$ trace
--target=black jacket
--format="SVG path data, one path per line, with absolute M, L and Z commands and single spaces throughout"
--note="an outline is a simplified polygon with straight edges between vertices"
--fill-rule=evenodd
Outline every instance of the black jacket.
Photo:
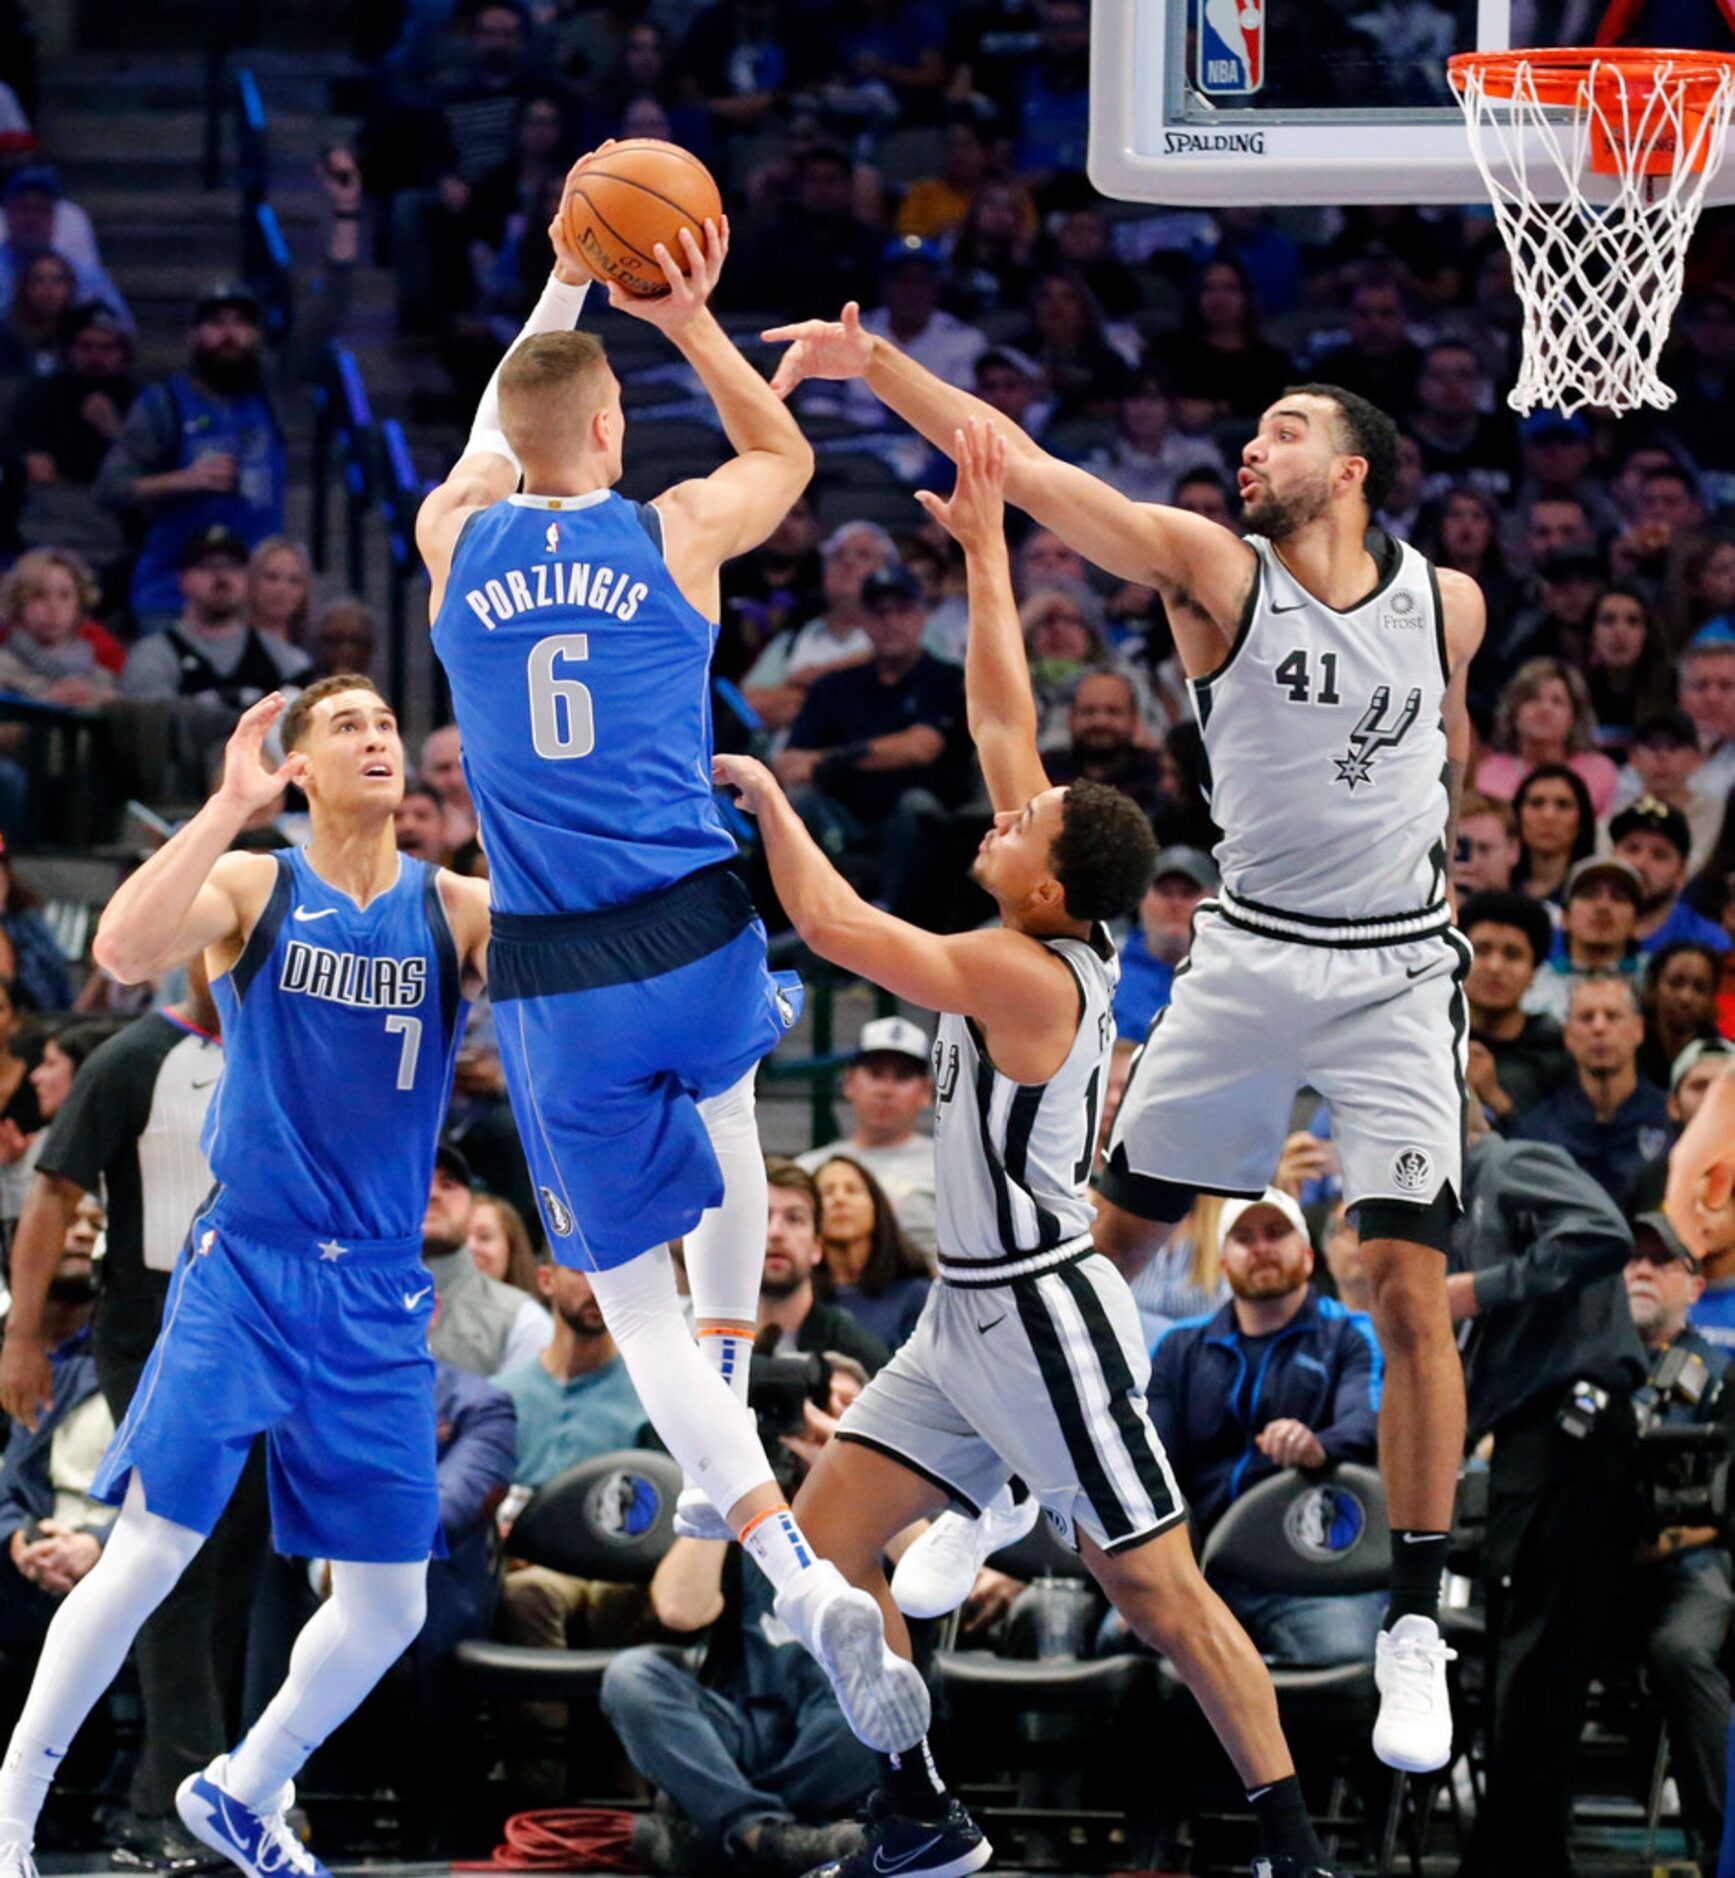
M 1569 1385 L 1582 1377 L 1625 1395 L 1644 1382 L 1648 1367 L 1631 1316 L 1622 1274 L 1634 1246 L 1629 1229 L 1607 1193 L 1558 1147 L 1490 1135 L 1471 1144 L 1465 1160 L 1465 1210 L 1454 1231 L 1450 1270 L 1474 1273 L 1478 1313 L 1462 1327 L 1471 1438 L 1496 1428 L 1516 1411 L 1565 1397 Z

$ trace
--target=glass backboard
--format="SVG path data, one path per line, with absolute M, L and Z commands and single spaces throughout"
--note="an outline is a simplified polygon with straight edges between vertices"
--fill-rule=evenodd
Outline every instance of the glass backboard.
M 1593 43 L 1607 17 L 1619 43 L 1735 51 L 1727 0 L 1541 0 L 1094 0 L 1089 175 L 1108 197 L 1185 206 L 1316 204 L 1467 203 L 1485 199 L 1459 110 L 1447 87 L 1446 60 L 1456 52 Z M 1709 201 L 1735 201 L 1734 154 L 1711 180 Z

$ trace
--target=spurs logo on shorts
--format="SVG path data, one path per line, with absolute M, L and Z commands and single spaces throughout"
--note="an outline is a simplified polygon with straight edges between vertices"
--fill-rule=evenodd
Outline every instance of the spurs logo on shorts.
M 1405 1194 L 1423 1195 L 1429 1191 L 1433 1183 L 1433 1160 L 1427 1152 L 1418 1148 L 1408 1148 L 1394 1156 L 1392 1175 L 1394 1185 Z
M 548 1225 L 557 1236 L 564 1237 L 572 1234 L 574 1223 L 571 1212 L 562 1200 L 550 1187 L 542 1185 L 539 1191 Z

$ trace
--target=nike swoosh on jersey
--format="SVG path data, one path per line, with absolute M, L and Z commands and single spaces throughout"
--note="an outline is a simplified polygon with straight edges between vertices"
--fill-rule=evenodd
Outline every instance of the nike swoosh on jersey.
M 214 1077 L 202 1082 L 191 1082 L 190 1089 L 197 1091 L 212 1087 L 220 1078 Z
M 417 1304 L 430 1293 L 433 1287 L 429 1285 L 416 1292 L 403 1294 L 403 1302 L 406 1309 L 414 1309 Z
M 1309 602 L 1304 601 L 1285 606 L 1277 606 L 1274 602 L 1270 608 L 1271 614 L 1283 614 L 1304 608 Z
M 339 909 L 333 908 L 313 909 L 297 906 L 294 910 L 294 918 L 298 921 L 310 921 L 330 916 L 334 916 Z

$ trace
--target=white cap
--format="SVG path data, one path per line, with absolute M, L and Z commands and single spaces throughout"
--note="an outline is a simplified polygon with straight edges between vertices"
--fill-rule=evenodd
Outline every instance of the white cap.
M 861 1029 L 857 1058 L 878 1053 L 898 1054 L 916 1059 L 926 1068 L 930 1052 L 930 1040 L 921 1027 L 902 1015 L 872 1020 Z
M 1267 1188 L 1260 1198 L 1253 1200 L 1234 1200 L 1225 1206 L 1220 1217 L 1220 1232 L 1222 1240 L 1226 1242 L 1235 1226 L 1250 1208 L 1261 1205 L 1274 1207 L 1304 1239 L 1311 1243 L 1311 1238 L 1303 1212 L 1298 1202 L 1287 1193 L 1275 1188 Z

